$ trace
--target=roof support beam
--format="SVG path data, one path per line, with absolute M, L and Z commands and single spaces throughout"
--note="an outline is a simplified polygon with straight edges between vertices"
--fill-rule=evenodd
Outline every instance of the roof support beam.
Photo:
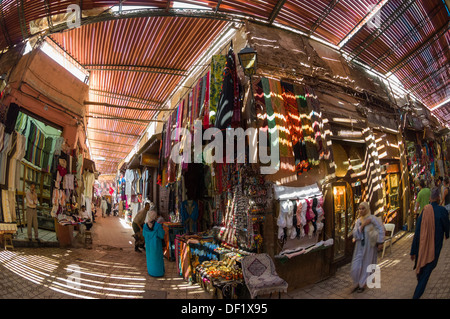
M 414 92 L 417 87 L 428 79 L 433 78 L 437 75 L 439 75 L 445 71 L 449 72 L 448 71 L 450 68 L 448 65 L 441 65 L 438 69 L 432 72 L 427 74 L 423 77 L 421 79 L 418 83 L 414 84 L 409 90 Z M 439 59 L 445 55 L 449 51 L 448 47 L 438 55 L 437 59 Z M 418 72 L 413 72 L 415 75 L 420 76 L 416 73 Z
M 90 144 L 92 143 L 96 143 L 101 144 L 115 146 L 119 145 L 129 147 L 131 147 L 131 145 L 127 144 L 118 143 L 114 142 L 110 142 L 99 140 L 94 139 L 90 139 L 88 138 Z
M 275 20 L 277 16 L 286 2 L 288 0 L 280 0 L 282 1 L 277 1 L 277 3 L 269 17 L 269 21 L 268 19 L 269 24 L 272 24 Z
M 436 94 L 440 91 L 444 89 L 448 91 L 449 89 L 448 87 L 448 83 L 443 83 L 442 85 L 438 87 L 432 92 L 431 92 L 425 96 L 420 99 L 425 100 L 426 100 L 431 96 L 434 94 Z M 448 94 L 447 95 L 448 97 Z
M 94 150 L 99 150 L 105 152 L 111 152 L 120 154 L 124 154 L 128 155 L 128 152 L 123 152 L 107 149 L 95 147 L 89 147 Z
M 195 9 L 190 9 L 186 10 L 180 9 L 174 9 L 166 10 L 166 8 L 160 9 L 144 9 L 124 11 L 118 13 L 106 11 L 96 16 L 82 18 L 81 26 L 106 21 L 147 17 L 181 17 L 200 18 L 218 20 L 236 22 L 241 22 L 243 18 L 231 14 L 215 12 L 213 10 Z M 65 22 L 53 27 L 52 33 L 60 32 L 68 28 Z M 258 20 L 256 19 L 249 17 L 249 20 Z
M 217 5 L 214 11 L 216 13 L 217 13 L 221 4 L 222 0 L 218 0 Z
M 320 25 L 332 11 L 336 5 L 339 1 L 340 0 L 331 0 L 328 6 L 322 13 L 319 17 L 314 23 L 310 30 L 309 35 L 310 36 L 314 34 L 316 30 Z
M 110 159 L 116 160 L 118 161 L 123 160 L 123 157 L 122 156 L 118 157 L 111 156 L 100 154 L 96 154 L 92 153 L 93 157 L 100 157 Z M 96 160 L 101 162 L 102 160 L 97 158 Z
M 50 1 L 48 0 L 44 0 L 44 5 L 47 10 L 47 18 L 48 26 L 50 31 L 50 33 L 53 28 L 52 20 L 51 15 L 50 7 L 48 2 Z
M 372 7 L 370 11 L 360 20 L 358 24 L 354 26 L 350 32 L 338 43 L 338 47 L 340 48 L 344 47 L 346 43 L 360 31 L 366 23 L 370 21 L 379 11 L 384 4 L 388 2 L 388 0 L 381 0 L 373 7 Z
M 123 100 L 129 102 L 141 104 L 146 105 L 160 106 L 164 103 L 163 102 L 154 100 L 150 100 L 142 98 L 137 97 L 130 95 L 111 92 L 90 88 L 88 93 L 92 94 L 106 97 L 116 99 Z M 130 101 L 130 99 L 137 100 L 135 101 Z
M 95 128 L 89 128 L 89 126 L 87 130 L 88 134 L 91 131 L 97 133 L 102 133 L 114 135 L 123 136 L 123 137 L 138 138 L 140 137 L 140 135 L 125 133 L 115 131 L 99 129 Z
M 426 24 L 431 22 L 435 15 L 439 13 L 441 8 L 441 4 L 437 4 L 433 9 L 428 16 L 425 17 L 417 24 L 406 34 L 402 38 L 401 40 L 397 42 L 392 46 L 391 46 L 381 55 L 374 60 L 370 65 L 371 68 L 377 68 L 380 63 L 382 63 L 406 43 L 411 37 L 412 33 L 418 33 Z
M 186 70 L 169 68 L 158 67 L 135 65 L 129 65 L 107 64 L 84 64 L 82 67 L 89 71 L 106 71 L 129 72 L 137 72 L 150 73 L 163 74 L 184 77 L 186 76 Z
M 140 123 L 132 123 L 135 122 L 141 122 L 145 123 L 156 122 L 166 122 L 161 120 L 157 120 L 149 119 L 151 120 L 139 119 L 128 118 L 115 116 L 110 116 L 106 114 L 98 113 L 90 113 L 90 114 L 85 117 L 87 117 L 97 119 L 113 120 L 130 122 L 131 123 L 138 125 L 144 125 Z
M 356 58 L 369 47 L 371 46 L 373 42 L 381 36 L 384 32 L 386 30 L 406 12 L 415 2 L 415 0 L 408 0 L 410 1 L 405 1 L 401 3 L 400 7 L 396 10 L 384 21 L 380 27 L 377 27 L 375 31 L 369 34 L 363 42 L 357 46 L 358 51 L 354 54 L 350 61 L 352 61 Z
M 411 53 L 405 57 L 391 68 L 387 73 L 391 72 L 392 74 L 390 75 L 394 74 L 400 70 L 405 65 L 411 60 L 421 53 L 424 50 L 430 46 L 435 42 L 441 38 L 450 28 L 450 24 L 446 23 L 438 30 L 433 34 L 415 50 Z
M 151 108 L 147 108 L 133 107 L 127 106 L 117 105 L 106 103 L 90 101 L 84 101 L 84 105 L 88 105 L 103 106 L 113 108 L 117 108 L 133 110 L 142 111 L 163 111 L 161 112 L 169 111 L 173 111 L 173 109 L 169 109 Z
M 25 14 L 24 16 L 23 0 L 17 0 L 17 5 L 19 22 L 23 40 L 27 39 L 29 34 L 28 35 L 28 31 L 26 23 Z

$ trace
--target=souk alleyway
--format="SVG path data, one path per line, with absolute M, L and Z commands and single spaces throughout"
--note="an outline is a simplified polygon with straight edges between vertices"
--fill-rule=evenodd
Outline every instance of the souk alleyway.
M 78 248 L 65 249 L 57 247 L 18 247 L 12 250 L 0 250 L 0 299 L 71 299 L 75 298 L 124 299 L 132 298 L 149 299 L 212 299 L 212 296 L 197 285 L 191 285 L 177 275 L 176 263 L 165 259 L 166 275 L 162 278 L 153 278 L 147 275 L 145 253 L 135 253 L 132 236 L 132 229 L 118 217 L 111 216 L 104 218 L 99 217 L 92 230 L 94 243 L 92 249 Z M 379 258 L 379 264 L 381 271 L 381 288 L 366 289 L 363 293 L 351 293 L 351 281 L 349 275 L 349 264 L 340 268 L 334 276 L 319 283 L 280 295 L 282 299 L 411 299 L 416 283 L 412 260 L 408 257 L 413 233 L 398 233 L 391 253 L 388 248 L 383 259 Z M 431 277 L 422 299 L 450 299 L 450 243 L 445 241 L 439 262 Z M 71 274 L 80 273 L 80 286 L 73 285 Z

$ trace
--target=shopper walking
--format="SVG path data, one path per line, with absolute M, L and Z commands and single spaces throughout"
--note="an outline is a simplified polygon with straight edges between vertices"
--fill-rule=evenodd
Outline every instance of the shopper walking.
M 358 208 L 359 217 L 356 222 L 352 233 L 354 242 L 356 243 L 354 250 L 350 273 L 354 286 L 353 291 L 361 292 L 364 291 L 367 279 L 371 273 L 367 271 L 369 265 L 373 265 L 377 263 L 377 252 L 384 239 L 385 231 L 384 227 L 380 219 L 371 214 L 369 206 L 367 202 L 361 202 Z
M 37 195 L 35 189 L 35 184 L 36 183 L 32 182 L 29 189 L 26 193 L 27 217 L 27 233 L 29 241 L 32 241 L 32 228 L 34 231 L 34 235 L 37 242 L 40 242 L 40 239 L 38 237 L 38 229 L 37 210 L 38 200 Z
M 448 210 L 446 211 L 450 211 L 450 199 L 449 182 L 449 178 L 446 176 L 443 180 L 443 185 L 441 198 L 440 205 L 445 207 Z
M 150 209 L 150 202 L 146 202 L 143 209 L 142 209 L 137 213 L 132 222 L 132 226 L 134 233 L 133 237 L 135 238 L 135 251 L 137 252 L 141 252 L 139 248 L 143 243 L 141 243 L 140 237 L 142 236 L 143 228 L 144 225 L 146 220 L 147 215 Z
M 443 243 L 443 238 L 449 239 L 449 216 L 448 212 L 444 207 L 439 205 L 440 195 L 440 189 L 437 187 L 431 191 L 431 204 L 425 205 L 423 212 L 418 219 L 410 253 L 411 259 L 415 262 L 414 267 L 418 282 L 412 299 L 419 299 L 422 295 L 425 289 L 430 276 L 437 264 Z
M 146 250 L 146 254 L 147 266 L 148 274 L 153 277 L 160 277 L 164 276 L 165 270 L 164 264 L 163 247 L 164 231 L 162 225 L 156 221 L 157 217 L 158 217 L 156 211 L 152 210 L 148 216 L 148 222 L 144 225 L 143 232 L 145 240 Z
M 105 198 L 106 197 L 102 197 L 102 198 L 101 202 L 100 207 L 102 211 L 102 217 L 105 217 L 106 215 L 107 210 L 108 206 L 107 202 Z
M 425 180 L 421 179 L 419 185 L 420 189 L 417 196 L 416 200 L 415 213 L 415 221 L 422 212 L 425 205 L 429 204 L 430 200 L 431 191 L 430 190 L 427 186 Z

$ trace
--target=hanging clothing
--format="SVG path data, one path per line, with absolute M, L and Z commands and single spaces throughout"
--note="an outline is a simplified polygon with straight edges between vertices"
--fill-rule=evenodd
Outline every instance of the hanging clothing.
M 227 59 L 225 55 L 213 55 L 211 59 L 210 87 L 209 116 L 209 124 L 214 125 L 217 113 L 217 110 L 219 102 L 224 74 L 224 70 L 226 63 Z
M 13 146 L 13 135 L 11 134 L 5 133 L 3 143 L 3 148 L 1 152 L 0 153 L 0 183 L 1 185 L 5 185 L 6 181 L 7 171 L 6 173 L 7 167 L 8 155 L 11 150 Z
M 256 127 L 261 129 L 267 132 L 268 128 L 268 116 L 265 103 L 264 92 L 261 81 L 256 81 L 254 82 L 253 83 L 253 88 L 255 108 L 257 119 Z M 268 142 L 267 145 L 271 145 Z
M 203 116 L 203 129 L 208 129 L 210 126 L 210 120 L 209 116 L 210 112 L 210 75 L 211 71 L 208 71 L 204 78 L 205 85 L 205 89 L 202 93 L 202 96 L 204 93 L 204 99 L 203 110 L 201 110 L 201 114 L 199 114 Z
M 9 134 L 10 134 L 14 131 L 16 123 L 20 108 L 17 104 L 13 103 L 11 103 L 8 108 L 5 124 L 5 132 Z
M 191 200 L 187 200 L 182 202 L 181 206 L 181 210 L 182 224 L 184 225 L 185 231 L 186 233 L 190 232 L 192 233 L 196 233 L 197 231 L 197 221 L 199 214 L 198 202 Z
M 54 153 L 56 155 L 61 155 L 62 149 L 62 147 L 65 141 L 63 137 L 60 137 L 55 140 Z
M 306 150 L 303 146 L 304 142 L 301 119 L 294 91 L 294 86 L 285 82 L 281 82 L 283 92 L 282 95 L 285 107 L 288 128 L 292 142 L 292 147 L 294 155 L 295 163 L 295 169 L 297 174 L 301 174 L 304 170 L 308 170 Z
M 302 164 L 303 171 L 307 171 L 313 165 L 318 164 L 319 156 L 315 144 L 315 136 L 311 119 L 312 110 L 311 105 L 307 103 L 306 92 L 304 87 L 299 85 L 294 85 L 294 91 L 296 98 L 299 111 L 302 128 L 303 141 L 301 146 L 304 153 L 303 158 L 306 159 L 303 165 Z
M 84 177 L 84 196 L 88 198 L 92 198 L 93 186 L 95 181 L 95 177 L 94 173 L 88 172 L 90 171 L 85 171 L 83 175 Z
M 147 265 L 148 274 L 153 277 L 160 277 L 164 276 L 165 271 L 164 262 L 164 257 L 163 253 L 162 242 L 164 239 L 165 232 L 161 224 L 157 222 L 154 222 L 153 230 L 149 228 L 148 223 L 145 224 L 143 228 L 143 235 L 145 240 L 145 244 Z
M 53 143 L 53 138 L 51 137 L 47 137 L 45 140 L 45 142 L 43 150 L 42 169 L 47 172 L 49 171 L 50 166 L 51 154 Z
M 235 55 L 231 46 L 227 55 L 221 92 L 217 108 L 217 114 L 214 126 L 220 129 L 224 129 L 231 126 L 235 127 L 239 125 L 241 120 L 240 115 L 241 109 L 239 83 L 236 70 Z
M 295 161 L 290 134 L 285 114 L 286 114 L 282 97 L 281 83 L 276 80 L 264 78 L 261 78 L 261 80 L 263 87 L 269 127 L 269 132 L 272 134 L 276 129 L 278 132 L 278 141 L 280 156 L 281 169 L 292 171 L 295 171 Z

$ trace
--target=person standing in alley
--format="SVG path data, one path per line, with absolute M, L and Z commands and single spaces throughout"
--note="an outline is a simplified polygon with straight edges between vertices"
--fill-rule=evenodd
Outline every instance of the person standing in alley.
M 449 239 L 449 231 L 450 225 L 448 212 L 444 207 L 439 205 L 440 197 L 440 188 L 434 187 L 431 193 L 431 204 L 426 205 L 418 219 L 410 253 L 411 260 L 414 261 L 414 267 L 418 282 L 414 292 L 413 299 L 419 299 L 424 292 L 431 273 L 437 264 L 443 243 L 443 238 Z
M 102 197 L 102 198 L 101 202 L 100 207 L 102 211 L 102 217 L 106 217 L 106 214 L 108 206 L 107 202 L 105 198 L 106 197 Z
M 353 240 L 356 244 L 354 250 L 352 261 L 350 274 L 353 281 L 354 287 L 351 291 L 363 292 L 367 279 L 369 277 L 368 266 L 377 264 L 377 258 L 378 248 L 382 245 L 385 234 L 385 229 L 380 219 L 371 214 L 369 204 L 366 202 L 361 202 L 358 208 L 359 217 L 356 222 L 352 232 Z
M 148 274 L 153 277 L 163 277 L 165 272 L 164 261 L 163 248 L 164 230 L 161 224 L 157 222 L 158 216 L 156 210 L 151 210 L 148 215 L 148 222 L 144 225 L 143 230 L 143 234 L 145 239 L 146 253 L 147 266 Z
M 150 209 L 150 202 L 146 202 L 143 208 L 137 213 L 132 222 L 132 226 L 134 233 L 133 237 L 135 238 L 135 251 L 137 252 L 141 252 L 139 248 L 140 245 L 142 245 L 140 238 L 142 234 L 143 230 L 143 226 L 144 226 L 147 215 Z
M 38 229 L 37 210 L 38 200 L 37 195 L 35 191 L 35 184 L 36 183 L 32 182 L 29 189 L 26 193 L 27 217 L 27 233 L 29 241 L 32 241 L 32 229 L 34 229 L 34 233 L 36 241 L 40 242 L 39 238 L 38 237 Z

